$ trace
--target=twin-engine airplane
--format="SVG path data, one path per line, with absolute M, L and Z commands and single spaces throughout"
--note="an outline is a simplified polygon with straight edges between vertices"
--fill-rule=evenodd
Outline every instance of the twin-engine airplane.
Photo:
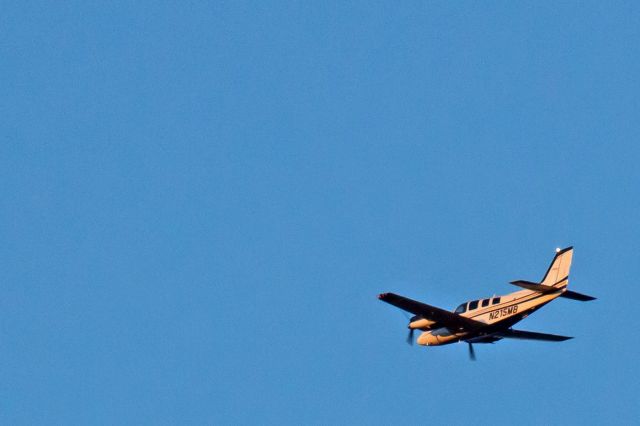
M 568 281 L 573 251 L 573 246 L 561 250 L 557 249 L 556 254 L 544 277 L 540 283 L 518 280 L 510 283 L 525 289 L 510 294 L 466 302 L 460 305 L 452 312 L 416 301 L 391 293 L 379 294 L 379 299 L 413 314 L 408 325 L 409 330 L 408 343 L 412 343 L 414 330 L 418 329 L 423 331 L 416 341 L 420 345 L 431 346 L 448 344 L 461 341 L 467 341 L 471 360 L 475 360 L 475 354 L 472 343 L 493 343 L 504 338 L 537 340 L 557 342 L 571 339 L 571 337 L 535 332 L 516 330 L 511 327 L 544 305 L 559 297 L 582 301 L 590 301 L 596 298 L 568 290 Z

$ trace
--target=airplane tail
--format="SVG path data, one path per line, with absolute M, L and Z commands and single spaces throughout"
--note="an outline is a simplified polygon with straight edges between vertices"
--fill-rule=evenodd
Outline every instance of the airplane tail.
M 562 288 L 567 287 L 573 252 L 573 247 L 569 247 L 561 250 L 558 250 L 552 262 L 540 283 L 542 285 L 558 288 Z
M 561 250 L 558 250 L 552 262 L 540 283 L 535 283 L 521 280 L 510 282 L 514 285 L 542 293 L 552 293 L 562 291 L 561 297 L 574 300 L 585 301 L 595 300 L 594 297 L 571 291 L 567 289 L 572 258 L 573 251 L 573 247 L 569 247 Z

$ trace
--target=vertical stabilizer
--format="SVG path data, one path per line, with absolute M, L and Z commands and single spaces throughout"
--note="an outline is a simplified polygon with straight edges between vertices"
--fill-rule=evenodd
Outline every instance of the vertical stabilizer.
M 572 259 L 573 247 L 569 247 L 561 250 L 558 250 L 550 266 L 540 284 L 547 286 L 551 286 L 561 288 L 563 288 L 567 286 Z

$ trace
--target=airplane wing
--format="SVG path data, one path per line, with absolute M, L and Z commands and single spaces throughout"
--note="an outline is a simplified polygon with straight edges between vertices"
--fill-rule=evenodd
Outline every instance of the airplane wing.
M 574 338 L 572 337 L 542 333 L 526 331 L 510 329 L 493 334 L 496 336 L 507 338 L 519 339 L 532 340 L 549 341 L 556 342 L 568 340 Z
M 470 331 L 478 329 L 487 326 L 484 323 L 467 318 L 443 309 L 426 304 L 392 293 L 383 293 L 377 297 L 383 301 L 406 311 L 423 317 L 441 324 L 445 327 L 455 331 L 459 330 Z

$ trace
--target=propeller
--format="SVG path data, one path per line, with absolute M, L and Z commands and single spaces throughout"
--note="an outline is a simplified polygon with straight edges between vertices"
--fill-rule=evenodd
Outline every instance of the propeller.
M 409 332 L 407 336 L 407 342 L 409 345 L 413 345 L 413 343 L 414 329 L 410 328 L 409 327 Z
M 409 332 L 407 336 L 407 342 L 409 345 L 413 345 L 413 341 L 414 331 L 416 331 L 408 326 L 409 330 Z M 404 311 L 402 311 L 403 314 L 409 322 L 410 323 L 412 322 L 415 317 L 413 317 L 406 312 Z
M 469 354 L 470 359 L 473 361 L 477 360 L 476 359 L 475 352 L 472 343 L 468 342 Z

